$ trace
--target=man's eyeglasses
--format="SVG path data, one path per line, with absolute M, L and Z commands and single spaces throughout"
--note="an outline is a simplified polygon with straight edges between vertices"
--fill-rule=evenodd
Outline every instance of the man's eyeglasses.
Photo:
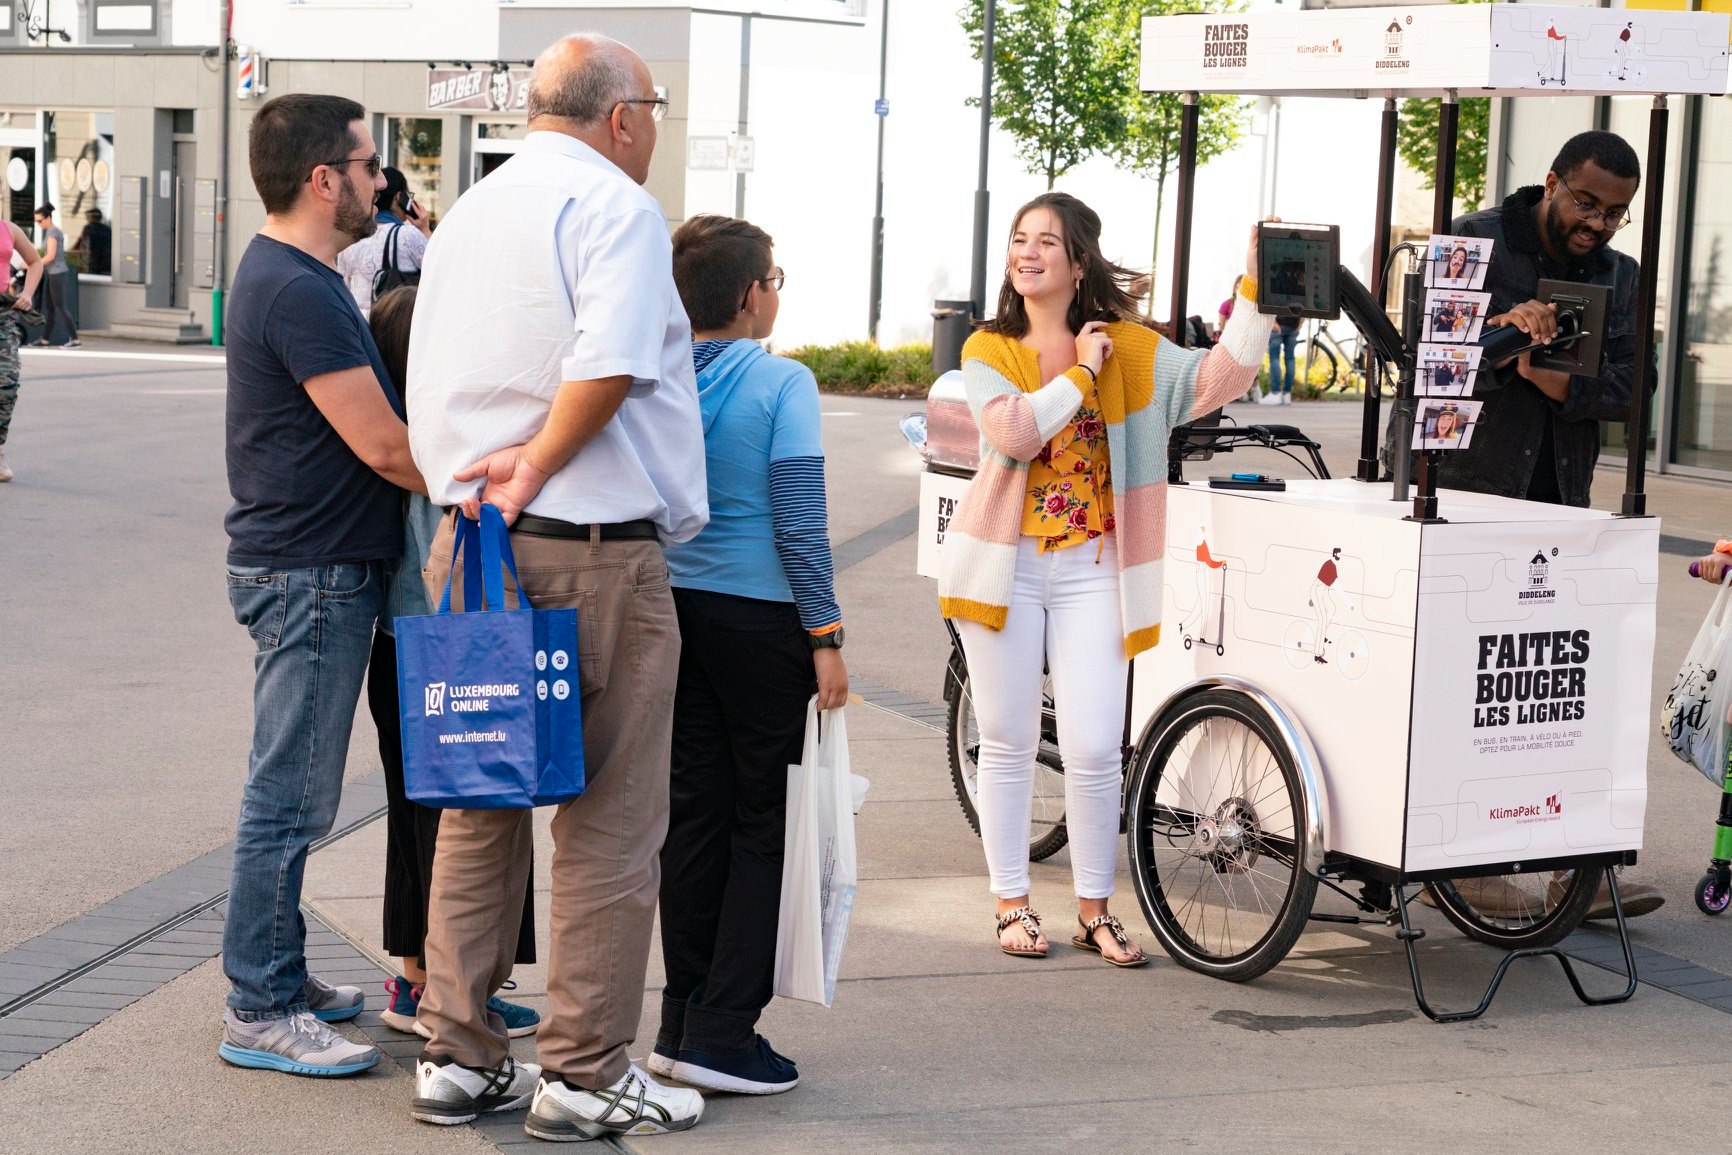
M 668 98 L 664 96 L 660 96 L 653 98 L 636 98 L 622 100 L 618 103 L 629 105 L 646 104 L 651 105 L 651 115 L 653 121 L 660 122 L 664 120 L 670 103 Z
M 368 157 L 359 158 L 351 157 L 329 162 L 323 162 L 319 167 L 341 168 L 352 163 L 362 163 L 366 165 L 369 178 L 377 178 L 383 166 L 383 160 L 380 154 L 376 153 Z M 312 178 L 311 172 L 305 181 L 310 182 Z
M 1627 208 L 1610 211 L 1602 210 L 1580 198 L 1560 175 L 1559 182 L 1571 196 L 1577 215 L 1583 224 L 1592 223 L 1597 220 L 1602 222 L 1608 231 L 1618 231 L 1634 222 Z
M 773 267 L 765 277 L 756 279 L 753 283 L 768 289 L 773 289 L 779 292 L 785 283 L 786 276 L 785 271 L 778 267 Z M 741 312 L 746 309 L 750 294 L 750 286 L 749 284 L 745 295 L 742 299 Z

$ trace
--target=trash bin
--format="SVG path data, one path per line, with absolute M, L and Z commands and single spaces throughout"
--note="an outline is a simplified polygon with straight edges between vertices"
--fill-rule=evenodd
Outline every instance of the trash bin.
M 935 300 L 931 313 L 934 322 L 932 345 L 932 370 L 935 377 L 960 367 L 962 349 L 971 331 L 972 303 L 967 300 Z

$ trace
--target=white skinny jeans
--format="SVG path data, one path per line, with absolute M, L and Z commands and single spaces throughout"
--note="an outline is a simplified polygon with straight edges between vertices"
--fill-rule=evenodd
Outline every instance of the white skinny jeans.
M 1121 744 L 1128 662 L 1125 658 L 1115 538 L 1110 533 L 1096 563 L 1098 540 L 1039 555 L 1037 540 L 1026 536 L 1020 540 L 1012 598 L 1004 630 L 996 631 L 976 622 L 958 620 L 980 732 L 978 763 L 978 806 L 992 894 L 1006 899 L 1030 892 L 1028 856 L 1035 761 L 1039 738 L 1043 654 L 1052 678 L 1060 749 L 1065 769 L 1066 822 L 1076 895 L 1083 899 L 1104 899 L 1114 892 L 1121 797 Z

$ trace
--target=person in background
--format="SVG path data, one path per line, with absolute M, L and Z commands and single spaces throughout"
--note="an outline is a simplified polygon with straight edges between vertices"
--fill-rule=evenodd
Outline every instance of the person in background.
M 0 482 L 11 481 L 14 475 L 8 463 L 5 448 L 20 386 L 21 370 L 19 351 L 24 331 L 24 316 L 32 312 L 34 295 L 42 277 L 44 262 L 26 234 L 15 223 L 0 221 L 0 270 L 4 270 L 4 277 L 0 279 Z M 25 266 L 25 278 L 20 292 L 15 295 L 10 292 L 12 263 L 15 257 Z
M 1244 273 L 1235 277 L 1228 297 L 1221 304 L 1218 310 L 1217 326 L 1215 335 L 1218 342 L 1225 330 L 1228 322 L 1233 313 L 1240 285 L 1244 278 Z M 1253 378 L 1248 389 L 1241 399 L 1248 402 L 1257 403 L 1267 398 L 1259 390 L 1257 381 Z
M 406 176 L 398 169 L 386 167 L 381 170 L 385 184 L 374 199 L 376 231 L 345 249 L 338 257 L 337 268 L 364 315 L 370 310 L 376 291 L 386 291 L 400 284 L 414 284 L 419 278 L 428 239 L 427 220 L 408 188 Z M 393 272 L 380 277 L 390 255 L 394 255 Z
M 1270 382 L 1270 392 L 1260 400 L 1262 404 L 1271 405 L 1291 404 L 1292 391 L 1296 378 L 1296 347 L 1301 323 L 1298 317 L 1279 316 L 1269 338 L 1268 351 Z
M 693 355 L 703 422 L 711 520 L 694 539 L 667 551 L 682 644 L 674 710 L 669 831 L 662 852 L 660 915 L 666 983 L 650 1070 L 703 1089 L 760 1094 L 783 1092 L 798 1084 L 798 1069 L 754 1029 L 772 994 L 781 887 L 788 766 L 801 760 L 808 703 L 816 691 L 819 710 L 840 709 L 848 700 L 841 614 L 834 595 L 817 385 L 809 369 L 760 347 L 775 325 L 785 273 L 774 265 L 771 237 L 745 220 L 699 215 L 673 235 L 673 276 L 694 331 Z
M 112 229 L 104 220 L 101 209 L 91 208 L 85 212 L 85 227 L 70 251 L 84 254 L 85 272 L 95 275 L 107 275 L 111 273 L 112 249 Z
M 398 618 L 433 613 L 422 575 L 441 512 L 421 493 L 405 493 L 403 554 L 387 573 L 386 609 L 375 631 L 367 678 L 367 701 L 377 734 L 387 793 L 385 889 L 382 914 L 383 948 L 400 962 L 398 974 L 385 984 L 392 1001 L 380 1014 L 386 1025 L 405 1033 L 426 1033 L 415 1016 L 426 981 L 423 956 L 435 849 L 442 811 L 418 804 L 406 796 L 393 622 Z M 400 400 L 403 396 L 416 285 L 398 286 L 373 302 L 368 325 Z M 541 1018 L 533 1008 L 507 1002 L 494 995 L 485 1008 L 501 1017 L 511 1038 L 535 1033 Z M 536 963 L 534 891 L 526 888 L 515 959 L 518 966 Z
M 231 985 L 219 1056 L 232 1065 L 324 1077 L 354 1074 L 378 1063 L 379 1050 L 351 1042 L 325 1025 L 359 1016 L 365 995 L 357 987 L 331 987 L 308 972 L 300 897 L 310 845 L 330 831 L 341 799 L 346 756 L 375 626 L 384 605 L 385 564 L 402 550 L 401 490 L 426 491 L 411 456 L 402 411 L 375 343 L 335 267 L 338 252 L 376 227 L 370 210 L 380 171 L 363 106 L 344 97 L 298 93 L 272 98 L 254 113 L 248 133 L 249 167 L 267 218 L 240 258 L 228 302 L 226 458 L 232 505 L 223 522 L 229 536 L 227 590 L 234 616 L 254 640 L 253 732 L 237 827 L 223 942 L 223 964 Z
M 66 259 L 66 242 L 64 234 L 53 222 L 54 206 L 45 202 L 36 210 L 35 220 L 43 239 L 42 256 L 45 266 L 43 314 L 47 322 L 47 330 L 42 338 L 33 343 L 38 347 L 49 347 L 48 337 L 56 331 L 56 322 L 63 323 L 68 339 L 56 347 L 75 348 L 80 346 L 74 321 L 68 304 L 72 291 L 68 286 L 75 275 Z

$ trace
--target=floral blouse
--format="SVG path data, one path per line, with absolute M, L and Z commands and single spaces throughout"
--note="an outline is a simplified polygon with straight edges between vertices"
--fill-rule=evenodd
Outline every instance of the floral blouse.
M 1115 528 L 1106 427 L 1092 382 L 1070 424 L 1053 437 L 1030 463 L 1028 497 L 1021 525 L 1022 534 L 1039 539 L 1042 553 L 1097 539 Z

